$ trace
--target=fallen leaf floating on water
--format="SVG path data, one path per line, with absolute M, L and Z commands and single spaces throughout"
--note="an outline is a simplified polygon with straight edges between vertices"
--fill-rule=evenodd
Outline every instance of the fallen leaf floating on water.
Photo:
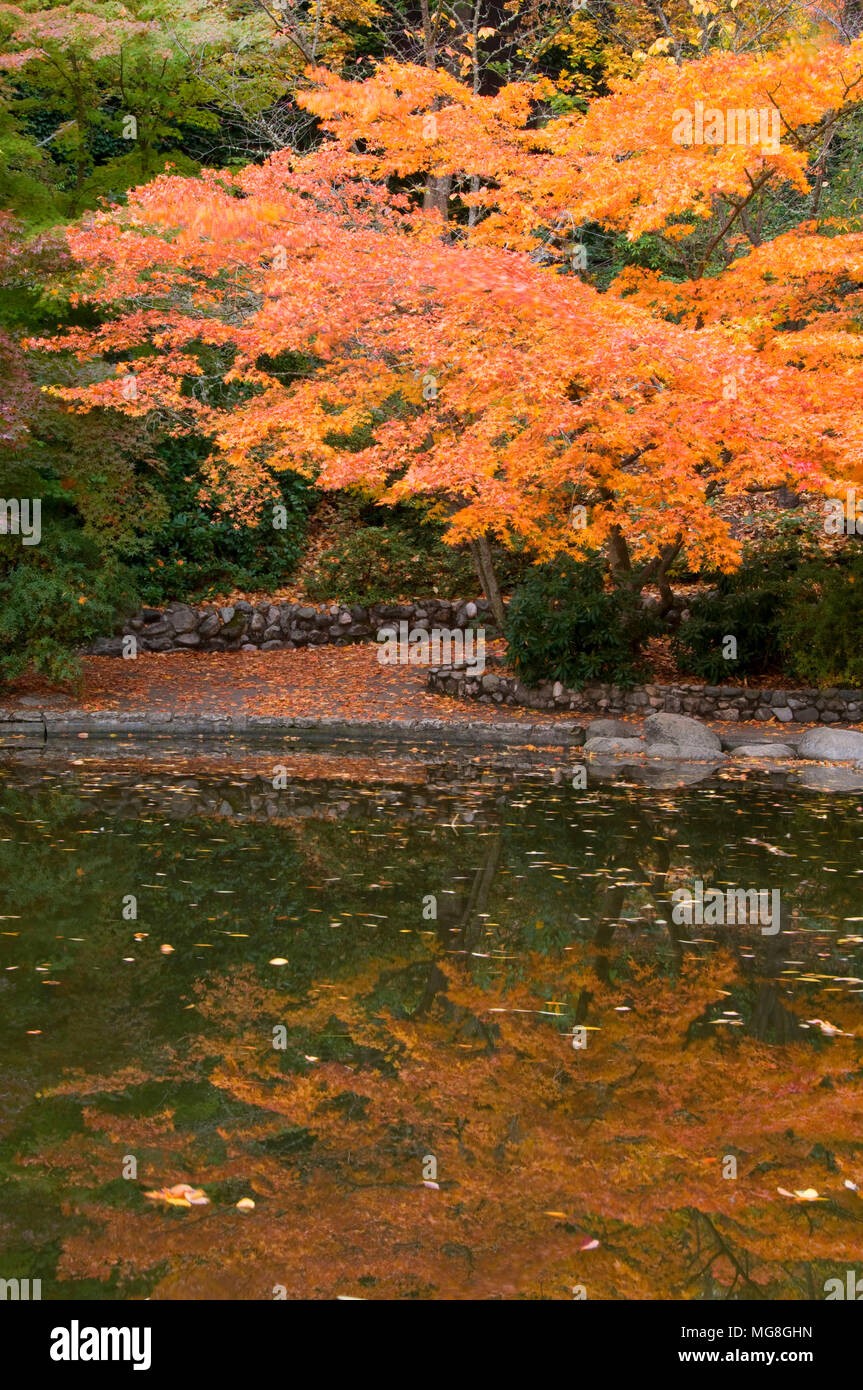
M 209 1204 L 209 1199 L 202 1190 L 181 1183 L 169 1188 L 163 1188 L 143 1193 L 147 1199 L 163 1201 L 170 1206 L 188 1207 Z
M 245 1197 L 236 1202 L 236 1209 L 246 1211 L 255 1209 L 255 1203 L 253 1199 Z
M 765 841 L 756 838 L 744 837 L 744 843 L 751 844 L 766 849 L 769 853 L 783 857 L 794 857 L 794 855 L 780 848 Z

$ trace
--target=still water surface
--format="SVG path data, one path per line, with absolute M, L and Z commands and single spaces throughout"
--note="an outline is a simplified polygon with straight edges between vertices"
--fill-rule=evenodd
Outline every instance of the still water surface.
M 575 790 L 567 755 L 439 754 L 421 750 L 237 746 L 217 757 L 198 746 L 6 754 L 0 774 L 0 1277 L 42 1278 L 44 1298 L 275 1298 L 823 1299 L 825 1281 L 863 1263 L 863 856 L 863 797 L 789 788 L 778 775 L 723 771 L 690 786 L 648 787 L 619 776 Z M 781 930 L 675 924 L 669 894 L 694 883 L 781 891 Z M 202 1194 L 191 1206 L 163 1194 L 181 1183 Z

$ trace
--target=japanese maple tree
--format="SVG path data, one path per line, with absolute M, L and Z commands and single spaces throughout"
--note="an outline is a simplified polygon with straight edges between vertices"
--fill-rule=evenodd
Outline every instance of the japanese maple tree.
M 855 296 L 825 310 L 822 289 L 857 272 L 859 236 L 802 222 L 771 241 L 753 231 L 754 198 L 772 183 L 808 196 L 813 158 L 861 92 L 861 45 L 820 42 L 763 55 L 712 54 L 690 63 L 660 57 L 587 110 L 532 128 L 536 85 L 515 84 L 485 98 L 444 72 L 387 63 L 372 80 L 354 85 L 321 72 L 307 103 L 334 137 L 306 158 L 282 152 L 235 175 L 163 176 L 70 231 L 70 247 L 83 268 L 81 294 L 109 316 L 100 328 L 57 337 L 49 346 L 75 350 L 94 379 L 64 396 L 77 410 L 106 405 L 214 438 L 213 480 L 229 487 L 237 517 L 253 517 L 273 494 L 272 469 L 297 469 L 327 488 L 362 487 L 384 502 L 420 496 L 448 520 L 451 542 L 497 539 L 526 546 L 540 559 L 605 547 L 618 580 L 638 586 L 658 580 L 681 551 L 694 566 L 734 567 L 738 550 L 715 500 L 784 484 L 817 492 L 845 487 L 860 471 L 860 359 Z M 548 231 L 566 215 L 575 229 L 589 219 L 632 240 L 659 231 L 674 246 L 698 242 L 687 282 L 628 271 L 605 293 L 543 254 Z M 776 147 L 674 143 L 674 123 L 687 105 L 725 106 L 778 110 L 784 137 Z M 484 187 L 463 197 L 480 215 L 452 224 L 423 209 L 410 192 L 410 175 L 473 178 L 480 172 Z M 817 319 L 783 329 L 787 296 L 817 302 Z M 313 359 L 305 375 L 284 368 L 288 353 Z M 739 240 L 748 226 L 755 249 L 741 258 Z M 493 579 L 480 564 L 484 586 L 495 598 Z

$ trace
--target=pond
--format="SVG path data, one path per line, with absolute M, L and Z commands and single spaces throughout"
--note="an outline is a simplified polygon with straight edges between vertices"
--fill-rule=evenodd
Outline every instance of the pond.
M 860 1261 L 863 1181 L 861 1023 L 863 996 L 863 798 L 790 786 L 782 775 L 728 768 L 648 786 L 630 770 L 573 776 L 572 753 L 301 744 L 95 743 L 6 752 L 0 765 L 0 1277 L 42 1279 L 42 1298 L 105 1299 L 824 1299 L 826 1283 Z M 778 893 L 778 922 L 684 920 L 676 903 L 695 886 Z

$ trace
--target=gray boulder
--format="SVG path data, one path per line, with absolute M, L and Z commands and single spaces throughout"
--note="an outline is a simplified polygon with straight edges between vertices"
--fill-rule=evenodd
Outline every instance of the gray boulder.
M 634 737 L 589 737 L 583 746 L 586 753 L 602 754 L 644 753 L 648 751 L 644 740 Z
M 598 718 L 588 723 L 586 727 L 586 735 L 588 739 L 597 738 L 609 738 L 613 739 L 624 738 L 623 739 L 637 737 L 634 726 L 618 719 L 606 718 Z
M 89 649 L 92 654 L 114 656 L 122 656 L 123 652 L 123 636 L 106 638 L 98 638 Z
M 687 716 L 668 713 L 658 713 L 649 716 L 644 722 L 644 733 L 648 744 L 675 745 L 684 755 L 697 758 L 721 754 L 721 741 L 719 735 L 698 720 Z
M 175 633 L 186 633 L 194 631 L 198 624 L 198 615 L 191 607 L 183 606 L 168 613 L 168 619 Z
M 230 619 L 224 621 L 224 625 L 221 632 L 221 636 L 226 640 L 230 642 L 240 637 L 245 630 L 246 622 L 245 616 L 239 610 L 234 610 Z M 222 614 L 228 610 L 223 608 Z
M 653 759 L 662 759 L 680 761 L 694 758 L 699 759 L 704 756 L 700 749 L 697 753 L 691 748 L 675 743 L 660 743 L 647 744 L 646 751 L 649 757 Z
M 863 758 L 863 732 L 837 729 L 815 728 L 805 732 L 798 742 L 798 753 L 801 758 L 822 761 L 855 761 Z

